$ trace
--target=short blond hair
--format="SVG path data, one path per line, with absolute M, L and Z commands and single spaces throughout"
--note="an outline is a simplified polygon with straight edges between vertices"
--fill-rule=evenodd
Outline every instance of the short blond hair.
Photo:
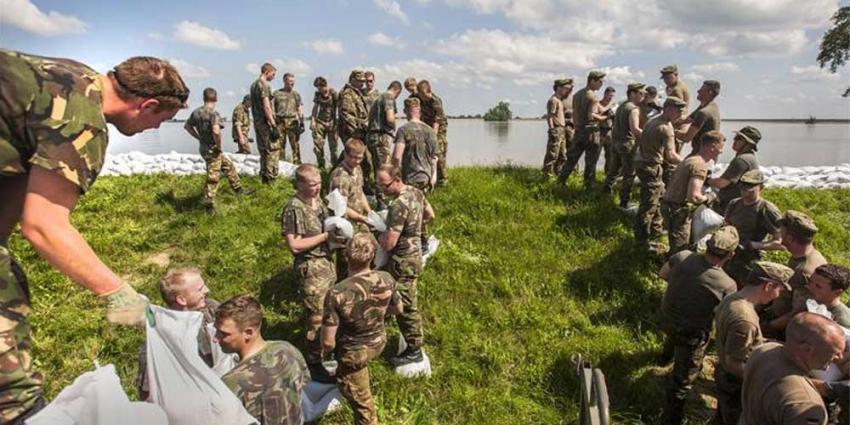
M 392 180 L 401 179 L 401 170 L 398 166 L 391 164 L 383 164 L 378 168 L 377 172 L 382 172 L 387 174 Z
M 194 267 L 184 267 L 167 270 L 166 275 L 160 280 L 160 292 L 163 299 L 170 308 L 176 306 L 176 297 L 182 295 L 188 282 L 194 277 L 200 278 L 201 274 L 200 270 Z
M 345 143 L 345 152 L 348 154 L 361 154 L 365 153 L 366 147 L 365 143 L 361 139 L 355 138 L 349 138 Z
M 371 233 L 363 232 L 355 234 L 347 244 L 345 254 L 350 267 L 357 269 L 362 269 L 369 266 L 374 258 L 377 250 L 377 242 Z

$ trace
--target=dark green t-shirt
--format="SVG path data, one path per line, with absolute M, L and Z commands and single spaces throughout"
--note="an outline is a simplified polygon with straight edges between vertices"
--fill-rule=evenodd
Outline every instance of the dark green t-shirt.
M 405 147 L 402 158 L 402 173 L 403 179 L 407 184 L 418 183 L 422 183 L 427 184 L 431 181 L 433 161 L 436 155 L 436 133 L 431 127 L 421 122 L 408 122 L 397 131 L 395 139 L 395 143 L 405 143 Z
M 709 332 L 713 323 L 715 308 L 724 298 L 737 290 L 735 281 L 731 278 L 719 267 L 711 265 L 704 255 L 685 250 L 673 255 L 669 260 L 671 267 L 668 286 L 662 301 L 662 314 L 667 324 L 678 331 L 688 333 Z
M 728 186 L 719 190 L 718 197 L 721 207 L 725 207 L 731 200 L 741 196 L 740 191 L 739 179 L 748 171 L 756 169 L 759 167 L 757 159 L 753 152 L 747 152 L 736 155 L 720 177 L 731 181 Z

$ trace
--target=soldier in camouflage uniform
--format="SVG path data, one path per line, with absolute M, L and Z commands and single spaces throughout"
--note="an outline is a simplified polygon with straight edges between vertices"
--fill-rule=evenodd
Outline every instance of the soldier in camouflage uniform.
M 303 356 L 294 346 L 284 341 L 265 341 L 261 333 L 262 307 L 258 301 L 249 295 L 239 295 L 225 302 L 217 309 L 215 321 L 216 339 L 225 353 L 238 353 L 241 360 L 234 368 L 222 376 L 222 380 L 241 402 L 249 414 L 258 420 L 260 425 L 299 425 L 303 423 L 303 413 L 301 407 L 301 398 L 302 390 L 310 380 L 310 375 Z
M 566 121 L 563 100 L 570 94 L 572 87 L 572 79 L 559 79 L 554 81 L 553 88 L 553 94 L 549 99 L 547 103 L 547 114 L 548 136 L 546 152 L 544 159 L 542 172 L 548 177 L 553 177 L 563 163 L 565 150 L 564 147 L 566 140 Z
M 258 148 L 260 155 L 260 175 L 263 183 L 270 184 L 277 178 L 281 147 L 282 149 L 272 104 L 272 94 L 269 82 L 273 80 L 276 74 L 276 67 L 266 62 L 261 68 L 261 74 L 250 87 L 251 107 Z
M 369 152 L 367 159 L 361 162 L 365 179 L 370 191 L 376 195 L 379 210 L 384 204 L 383 194 L 378 191 L 374 183 L 374 172 L 382 165 L 390 162 L 390 149 L 396 128 L 396 100 L 402 89 L 400 81 L 393 81 L 388 87 L 387 92 L 383 93 L 370 105 L 370 109 L 367 138 L 366 142 Z
M 199 270 L 195 268 L 176 268 L 168 271 L 160 282 L 160 292 L 164 302 L 169 309 L 180 311 L 196 311 L 202 313 L 203 317 L 202 323 L 198 333 L 198 353 L 201 358 L 208 366 L 213 367 L 214 363 L 212 352 L 212 342 L 206 329 L 208 324 L 214 323 L 215 313 L 220 304 L 218 301 L 207 297 L 209 290 L 204 281 Z M 137 382 L 137 388 L 140 400 L 148 400 L 149 392 L 149 387 L 147 371 L 147 345 L 143 344 L 140 351 L 139 360 L 139 370 Z
M 716 307 L 725 297 L 736 291 L 736 284 L 721 268 L 733 256 L 739 241 L 737 232 L 733 226 L 724 226 L 715 232 L 708 242 L 705 254 L 699 254 L 686 250 L 673 254 L 659 273 L 669 283 L 663 298 L 661 311 L 663 320 L 662 328 L 667 334 L 664 351 L 673 353 L 674 365 L 667 384 L 665 404 L 663 414 L 664 424 L 677 425 L 682 423 L 686 399 L 701 369 L 713 322 Z
M 343 144 L 350 138 L 357 138 L 361 140 L 365 140 L 368 126 L 368 115 L 366 103 L 361 93 L 365 78 L 363 71 L 357 70 L 353 70 L 350 74 L 349 81 L 342 90 L 339 95 L 338 124 L 338 133 Z
M 282 217 L 282 232 L 290 249 L 294 256 L 294 269 L 297 275 L 303 303 L 306 346 L 306 359 L 315 380 L 328 380 L 321 364 L 323 359 L 319 335 L 321 327 L 323 302 L 327 291 L 336 281 L 336 271 L 330 256 L 330 247 L 328 242 L 332 236 L 329 232 L 324 231 L 324 221 L 330 214 L 320 198 L 321 178 L 318 168 L 311 164 L 303 164 L 296 169 L 295 175 L 296 193 L 283 208 Z
M 371 210 L 363 190 L 364 182 L 362 171 L 359 164 L 365 156 L 366 147 L 362 140 L 352 138 L 346 141 L 343 158 L 331 173 L 328 191 L 339 190 L 342 195 L 348 198 L 346 218 L 353 223 L 355 233 L 369 233 L 370 229 L 366 219 Z M 336 261 L 338 280 L 344 279 L 347 275 L 348 267 L 342 250 L 337 250 Z
M 184 129 L 194 138 L 200 142 L 199 152 L 206 164 L 207 175 L 205 189 L 205 203 L 211 208 L 214 204 L 214 200 L 219 184 L 222 171 L 226 175 L 232 188 L 237 194 L 244 195 L 250 193 L 242 188 L 238 173 L 234 165 L 223 153 L 221 147 L 221 129 L 224 128 L 223 120 L 215 109 L 217 94 L 213 88 L 206 88 L 203 93 L 204 105 L 194 110 L 184 124 Z
M 604 185 L 605 191 L 610 193 L 617 179 L 622 178 L 619 196 L 619 206 L 623 209 L 628 208 L 634 177 L 633 161 L 636 148 L 636 140 L 640 135 L 642 130 L 639 124 L 639 106 L 643 100 L 645 84 L 641 83 L 633 83 L 628 85 L 626 102 L 619 106 L 615 114 L 612 135 L 612 151 L 610 163 L 605 163 L 610 166 L 606 171 L 606 177 Z
M 243 99 L 243 101 L 235 106 L 232 113 L 232 135 L 234 143 L 239 147 L 237 153 L 242 154 L 251 154 L 250 145 L 252 141 L 249 137 L 249 131 L 251 122 L 250 117 L 250 95 L 246 95 Z
M 404 111 L 408 121 L 396 133 L 392 158 L 392 163 L 396 166 L 401 168 L 402 179 L 405 184 L 413 186 L 425 193 L 430 192 L 436 183 L 437 175 L 437 135 L 432 128 L 420 120 L 421 111 L 419 99 L 412 97 L 404 100 Z
M 324 352 L 334 352 L 338 363 L 336 374 L 337 383 L 341 392 L 349 402 L 354 413 L 354 425 L 377 425 L 378 421 L 369 381 L 368 363 L 379 356 L 386 345 L 385 316 L 397 314 L 402 311 L 401 299 L 395 289 L 396 283 L 390 274 L 383 271 L 370 270 L 378 245 L 371 233 L 360 233 L 351 238 L 345 251 L 348 265 L 348 278 L 338 283 L 329 291 L 325 301 L 322 334 Z
M 32 368 L 29 316 L 31 305 L 27 278 L 7 247 L 8 238 L 20 220 L 22 236 L 60 272 L 99 296 L 106 303 L 106 320 L 113 324 L 142 325 L 147 302 L 135 290 L 102 262 L 68 219 L 82 194 L 91 187 L 102 168 L 108 141 L 107 123 L 112 123 L 123 135 L 132 135 L 159 125 L 185 107 L 189 91 L 174 67 L 164 61 L 149 57 L 134 57 L 123 62 L 104 75 L 74 60 L 41 57 L 8 50 L 0 50 L 0 171 L 0 324 L 0 424 L 19 424 L 43 406 L 42 375 Z
M 448 122 L 445 114 L 443 102 L 441 98 L 432 92 L 430 84 L 427 80 L 421 80 L 417 85 L 418 90 L 416 96 L 420 102 L 422 114 L 422 122 L 432 127 L 435 131 L 437 135 L 437 169 L 436 184 L 441 186 L 448 183 L 446 172 L 447 140 L 447 126 Z
M 382 94 L 379 90 L 376 89 L 375 77 L 373 72 L 369 71 L 364 72 L 365 81 L 363 91 L 363 97 L 366 104 L 367 112 L 367 116 L 370 112 L 371 108 L 374 103 Z
M 418 94 L 417 80 L 413 77 L 409 77 L 404 80 L 403 84 L 405 89 L 408 93 L 408 97 L 414 97 Z
M 285 157 L 285 148 L 288 140 L 292 153 L 291 161 L 297 165 L 301 164 L 300 145 L 301 124 L 303 121 L 303 106 L 300 94 L 294 89 L 295 81 L 295 76 L 290 73 L 285 73 L 283 77 L 284 87 L 274 92 L 272 97 L 273 101 L 273 108 L 275 112 L 275 118 L 280 136 L 280 141 L 282 156 Z
M 683 101 L 674 97 L 668 97 L 664 104 L 662 114 L 649 121 L 643 130 L 638 140 L 634 161 L 635 172 L 640 182 L 640 202 L 635 222 L 634 234 L 636 243 L 644 249 L 654 249 L 650 243 L 655 238 L 661 234 L 663 226 L 660 210 L 660 204 L 664 191 L 664 184 L 662 180 L 662 162 L 667 161 L 673 163 L 681 162 L 681 157 L 675 152 L 675 138 L 672 123 L 680 117 L 685 106 Z
M 559 184 L 565 185 L 569 177 L 576 168 L 580 158 L 583 154 L 585 158 L 584 180 L 586 188 L 591 188 L 595 181 L 596 168 L 601 148 L 600 141 L 599 124 L 607 119 L 607 116 L 599 113 L 599 104 L 596 92 L 602 85 L 606 75 L 603 71 L 593 70 L 588 74 L 586 86 L 572 95 L 573 113 L 573 119 L 576 131 L 575 136 L 567 153 L 567 160 L 558 177 Z
M 421 348 L 423 344 L 422 317 L 418 307 L 416 289 L 417 280 L 422 271 L 422 258 L 421 231 L 423 224 L 429 222 L 434 216 L 433 210 L 421 190 L 403 183 L 399 168 L 389 164 L 381 167 L 377 173 L 378 188 L 389 196 L 396 198 L 390 206 L 386 222 L 387 230 L 379 239 L 381 246 L 391 257 L 385 268 L 395 278 L 403 306 L 403 313 L 397 316 L 399 329 L 408 346 L 404 352 L 390 359 L 393 365 L 398 366 L 422 361 L 424 357 Z
M 324 144 L 326 138 L 329 146 L 331 162 L 332 164 L 338 157 L 338 146 L 336 129 L 337 121 L 338 96 L 336 92 L 329 87 L 326 78 L 319 76 L 314 81 L 314 87 L 317 89 L 314 95 L 310 126 L 313 137 L 313 150 L 317 160 L 317 165 L 324 170 L 325 166 L 325 157 Z

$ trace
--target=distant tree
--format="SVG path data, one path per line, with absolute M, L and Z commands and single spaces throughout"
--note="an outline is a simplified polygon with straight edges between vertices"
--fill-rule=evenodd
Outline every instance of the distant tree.
M 512 119 L 512 111 L 510 110 L 509 103 L 502 101 L 501 100 L 498 104 L 491 108 L 482 116 L 485 121 L 508 121 Z
M 835 73 L 840 67 L 845 65 L 850 57 L 850 6 L 845 6 L 840 8 L 833 16 L 834 26 L 826 31 L 821 42 L 817 60 L 821 68 L 829 67 L 830 72 Z M 850 87 L 848 87 L 843 94 L 844 98 L 850 96 Z

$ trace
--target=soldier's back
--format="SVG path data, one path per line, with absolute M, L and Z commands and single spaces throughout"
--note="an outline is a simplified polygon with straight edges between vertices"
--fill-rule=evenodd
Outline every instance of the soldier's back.
M 402 172 L 403 178 L 406 183 L 412 183 L 414 182 L 427 184 L 431 178 L 433 164 L 432 160 L 436 155 L 436 134 L 433 128 L 421 122 L 408 122 L 397 131 L 395 142 L 401 142 L 405 143 L 405 147 L 402 159 Z
M 712 265 L 704 255 L 685 250 L 678 253 L 671 257 L 670 262 L 672 266 L 668 286 L 663 298 L 662 307 L 662 313 L 667 323 L 685 332 L 705 332 L 710 330 L 713 323 L 715 309 L 722 299 L 736 291 L 736 283 L 720 268 Z
M 662 164 L 664 160 L 664 146 L 669 130 L 669 122 L 659 115 L 649 121 L 644 129 L 638 141 L 638 158 L 642 163 L 654 165 Z
M 421 227 L 425 200 L 423 192 L 413 186 L 407 185 L 391 205 L 388 212 L 387 227 L 400 233 L 399 240 L 392 253 L 400 257 L 421 257 Z
M 385 325 L 386 310 L 395 297 L 395 281 L 389 273 L 382 271 L 371 271 L 367 273 L 351 276 L 336 284 L 327 295 L 326 305 L 329 309 L 325 314 L 325 323 L 336 324 L 339 328 L 337 338 L 339 348 L 345 350 L 356 350 L 362 348 L 379 348 L 386 342 Z
M 715 322 L 718 359 L 720 367 L 727 371 L 727 362 L 742 355 L 741 350 L 754 348 L 762 344 L 763 340 L 759 324 L 759 318 L 752 303 L 737 293 L 728 296 L 718 305 Z M 748 341 L 749 347 L 728 347 L 727 342 L 734 341 L 739 342 Z

